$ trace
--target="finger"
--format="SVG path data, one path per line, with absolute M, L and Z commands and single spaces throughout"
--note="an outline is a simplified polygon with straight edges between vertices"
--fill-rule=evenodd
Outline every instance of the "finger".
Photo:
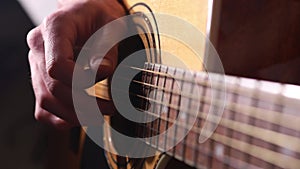
M 31 51 L 29 53 L 29 59 L 31 71 L 33 89 L 36 97 L 36 101 L 37 105 L 43 109 L 44 109 L 67 121 L 72 124 L 78 124 L 78 120 L 77 120 L 75 112 L 70 108 L 64 105 L 48 91 L 47 87 L 44 82 L 42 76 L 43 78 L 43 68 L 44 70 L 42 58 L 37 56 Z
M 30 49 L 30 50 L 35 51 L 41 52 L 44 53 L 44 43 L 40 27 L 37 27 L 33 29 L 27 34 L 27 43 Z
M 56 128 L 56 129 L 63 130 L 68 130 L 74 126 L 72 125 L 67 122 L 43 109 L 36 104 L 35 112 L 35 116 L 36 120 L 37 120 L 46 124 L 50 126 L 52 126 Z
M 71 124 L 75 125 L 79 125 L 80 124 L 78 120 L 75 112 L 73 108 L 74 107 L 69 107 L 63 104 L 57 99 L 54 97 L 50 95 L 45 95 L 41 97 L 41 98 L 38 102 L 40 107 L 45 110 L 66 121 Z
M 75 43 L 76 33 L 76 29 L 74 25 L 70 20 L 68 15 L 64 11 L 59 11 L 47 17 L 44 21 L 42 25 L 42 31 L 44 42 L 45 52 L 46 70 L 49 75 L 53 78 L 63 82 L 64 83 L 69 86 L 73 85 L 72 84 L 72 76 L 74 68 L 74 63 L 73 48 Z
M 92 113 L 89 112 L 93 112 L 98 111 L 91 108 L 94 106 L 90 105 L 94 103 L 91 99 L 95 99 L 98 106 L 102 114 L 110 115 L 115 114 L 116 110 L 112 101 L 109 101 L 93 97 L 89 95 L 83 90 L 77 89 L 79 90 L 74 89 L 73 94 L 71 89 L 58 81 L 55 81 L 55 82 L 48 86 L 48 89 L 53 96 L 60 102 L 67 105 L 64 106 L 68 107 L 73 108 L 73 99 L 76 99 L 79 104 L 80 102 L 80 105 L 84 105 L 88 108 L 85 108 L 86 112 L 86 116 L 92 116 Z M 51 105 L 48 106 L 51 107 Z M 93 115 L 96 116 L 96 114 Z M 56 103 L 51 103 L 54 104 Z

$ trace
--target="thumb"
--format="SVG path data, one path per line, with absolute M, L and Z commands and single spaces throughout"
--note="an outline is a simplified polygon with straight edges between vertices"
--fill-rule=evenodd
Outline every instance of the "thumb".
M 109 51 L 105 56 L 101 58 L 101 55 L 100 57 L 94 56 L 90 59 L 90 67 L 96 74 L 95 81 L 97 82 L 102 80 L 108 77 L 112 76 L 117 64 L 118 50 L 117 44 L 116 46 L 109 50 Z

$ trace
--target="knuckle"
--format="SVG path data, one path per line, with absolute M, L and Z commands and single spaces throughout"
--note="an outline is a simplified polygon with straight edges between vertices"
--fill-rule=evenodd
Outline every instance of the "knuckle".
M 45 18 L 43 22 L 43 23 L 46 28 L 50 26 L 54 26 L 52 25 L 58 22 L 62 22 L 66 14 L 67 13 L 62 10 L 57 10 L 57 11 L 51 14 L 46 17 Z
M 44 121 L 47 117 L 47 112 L 43 109 L 37 105 L 36 104 L 36 108 L 35 111 L 34 116 L 37 121 Z
M 49 91 L 52 95 L 57 96 L 57 94 L 59 90 L 57 89 L 59 89 L 59 85 L 57 81 L 50 81 L 52 82 L 47 82 L 47 84 L 46 84 Z
M 50 101 L 49 97 L 50 96 L 48 96 L 44 94 L 42 95 L 38 98 L 37 97 L 38 101 L 38 106 L 43 109 L 46 110 L 48 110 L 49 106 L 49 99 Z
M 59 62 L 54 60 L 54 58 L 50 58 L 46 60 L 46 71 L 49 76 L 53 78 L 56 78 L 57 77 L 57 73 L 59 73 L 58 68 L 59 70 L 59 64 L 60 64 Z
M 59 10 L 51 14 L 44 18 L 44 19 L 42 23 L 42 30 L 43 34 L 45 34 L 47 39 L 47 35 L 53 34 L 53 29 L 60 25 L 65 25 L 67 20 L 66 18 L 68 13 L 62 10 Z
M 26 38 L 27 42 L 28 45 L 30 49 L 40 49 L 43 45 L 43 40 L 41 32 L 39 28 L 40 27 L 37 27 L 33 29 L 29 32 L 28 33 Z

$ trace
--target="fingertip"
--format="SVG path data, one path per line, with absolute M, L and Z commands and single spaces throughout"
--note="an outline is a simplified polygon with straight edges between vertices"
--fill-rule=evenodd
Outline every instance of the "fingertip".
M 26 38 L 27 42 L 28 45 L 30 49 L 34 50 L 39 49 L 43 46 L 43 40 L 41 30 L 39 26 L 29 31 Z

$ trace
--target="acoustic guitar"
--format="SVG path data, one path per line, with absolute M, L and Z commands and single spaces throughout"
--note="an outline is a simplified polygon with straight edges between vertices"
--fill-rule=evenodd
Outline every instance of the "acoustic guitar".
M 156 48 L 155 52 L 145 52 L 144 66 L 138 67 L 120 61 L 125 58 L 120 58 L 119 68 L 122 73 L 131 69 L 141 72 L 132 79 L 123 79 L 130 81 L 129 96 L 132 105 L 147 117 L 156 119 L 152 121 L 143 123 L 134 123 L 120 115 L 105 118 L 115 130 L 128 136 L 141 139 L 146 148 L 145 150 L 139 150 L 132 144 L 132 151 L 125 155 L 120 156 L 118 152 L 120 141 L 112 133 L 110 127 L 104 128 L 104 140 L 107 160 L 111 168 L 148 168 L 229 168 L 300 168 L 300 162 L 300 87 L 298 86 L 238 77 L 226 76 L 216 73 L 210 74 L 206 72 L 202 62 L 193 51 L 181 43 L 173 39 L 155 34 L 145 34 L 137 28 L 140 33 L 136 40 L 133 38 L 128 41 L 120 43 L 120 50 L 125 52 L 125 56 L 144 48 Z M 214 25 L 212 11 L 219 7 L 216 1 L 197 1 L 147 0 L 143 1 L 127 0 L 125 4 L 129 12 L 142 16 L 133 23 L 140 26 L 144 25 L 146 29 L 160 30 L 160 24 L 153 22 L 153 18 L 149 19 L 145 13 L 155 13 L 162 13 L 174 15 L 192 24 L 212 41 L 216 35 L 212 35 Z M 107 99 L 107 95 L 102 92 L 107 87 L 105 83 L 101 82 L 96 84 L 94 90 L 97 97 Z M 144 158 L 130 157 L 133 151 L 154 151 L 155 156 Z M 226 88 L 226 96 L 212 94 L 221 92 L 223 82 L 211 82 L 211 77 L 224 77 Z M 210 51 L 208 43 L 198 43 L 203 50 L 201 57 L 205 62 Z M 188 68 L 187 70 L 173 58 L 163 54 L 161 50 L 168 51 L 180 58 Z M 219 114 L 209 113 L 211 108 L 224 106 L 223 116 Z M 211 126 L 211 133 L 202 135 L 207 130 L 206 125 Z M 167 146 L 176 143 L 175 147 L 166 151 Z M 119 86 L 112 83 L 111 90 L 115 90 Z M 174 132 L 167 132 L 170 127 L 174 127 Z M 163 137 L 159 137 L 161 133 L 166 133 Z M 177 143 L 179 136 L 183 138 Z

